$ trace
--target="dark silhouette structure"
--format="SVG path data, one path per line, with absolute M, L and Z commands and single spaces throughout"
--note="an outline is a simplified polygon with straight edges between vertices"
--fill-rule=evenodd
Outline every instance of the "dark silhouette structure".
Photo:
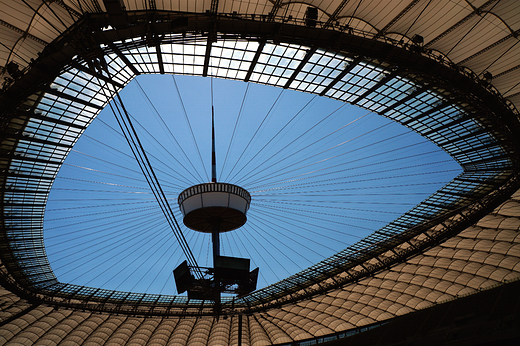
M 2 214 L 0 233 L 0 343 L 5 344 L 104 344 L 310 345 L 314 344 L 433 345 L 474 345 L 517 344 L 519 339 L 520 217 L 520 124 L 519 119 L 520 81 L 520 4 L 516 0 L 462 1 L 406 1 L 346 0 L 297 2 L 267 1 L 156 1 L 99 0 L 1 1 L 0 6 L 0 73 L 3 82 L 0 96 L 0 183 Z M 463 173 L 405 214 L 363 240 L 329 258 L 278 283 L 222 302 L 217 314 L 212 301 L 86 287 L 58 281 L 48 262 L 43 242 L 43 218 L 46 200 L 56 173 L 79 136 L 107 103 L 106 95 L 122 89 L 133 77 L 147 73 L 176 73 L 220 77 L 265 84 L 317 94 L 363 107 L 407 126 L 442 148 L 460 164 Z M 191 47 L 181 52 L 171 47 Z

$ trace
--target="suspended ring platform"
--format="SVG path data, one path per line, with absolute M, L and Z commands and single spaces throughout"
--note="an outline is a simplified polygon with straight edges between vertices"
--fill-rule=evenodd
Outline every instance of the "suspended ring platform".
M 212 182 L 192 186 L 180 193 L 178 200 L 179 207 L 183 215 L 183 222 L 187 227 L 196 231 L 207 233 L 212 233 L 213 225 L 218 225 L 219 233 L 227 232 L 238 228 L 242 226 L 246 223 L 247 219 L 246 215 L 250 205 L 251 197 L 248 191 L 238 186 L 226 183 Z

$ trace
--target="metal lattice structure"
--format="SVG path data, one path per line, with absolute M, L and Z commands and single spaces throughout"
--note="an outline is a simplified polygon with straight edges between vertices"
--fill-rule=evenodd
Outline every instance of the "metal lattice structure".
M 145 3 L 88 1 L 4 2 L 0 30 L 3 42 L 0 60 L 5 81 L 0 96 L 1 114 L 2 224 L 0 243 L 2 267 L 2 325 L 0 335 L 4 342 L 67 340 L 124 343 L 133 341 L 252 345 L 290 343 L 376 324 L 430 305 L 518 279 L 520 271 L 519 201 L 519 126 L 517 106 L 520 101 L 518 70 L 520 7 L 515 1 L 459 2 L 396 1 L 384 4 L 374 1 L 316 3 L 246 2 L 222 1 Z M 115 291 L 58 282 L 48 262 L 43 243 L 43 218 L 46 200 L 56 174 L 77 139 L 109 101 L 114 91 L 119 91 L 136 76 L 151 73 L 168 73 L 218 77 L 271 85 L 324 96 L 354 104 L 401 123 L 438 145 L 460 164 L 464 172 L 420 204 L 365 239 L 327 259 L 280 282 L 238 298 L 221 301 L 225 319 L 214 316 L 211 302 L 190 301 L 185 297 Z M 320 9 L 313 25 L 305 15 L 307 5 Z

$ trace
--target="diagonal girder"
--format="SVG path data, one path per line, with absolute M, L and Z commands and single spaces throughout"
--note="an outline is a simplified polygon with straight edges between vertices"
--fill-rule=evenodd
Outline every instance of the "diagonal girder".
M 346 68 L 330 83 L 321 91 L 320 96 L 324 96 L 329 90 L 341 80 L 365 58 L 360 56 L 356 58 L 346 66 Z

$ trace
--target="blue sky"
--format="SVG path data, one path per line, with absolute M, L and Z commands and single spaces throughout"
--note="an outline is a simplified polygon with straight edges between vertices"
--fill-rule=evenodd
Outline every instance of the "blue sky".
M 254 267 L 260 267 L 259 287 L 264 287 L 299 271 L 349 246 L 401 215 L 461 172 L 460 168 L 449 156 L 422 137 L 398 124 L 363 109 L 326 98 L 257 84 L 189 76 L 147 75 L 138 77 L 120 93 L 124 104 L 131 115 L 139 136 L 180 224 L 182 220 L 177 203 L 178 194 L 189 186 L 209 181 L 211 172 L 211 99 L 215 107 L 218 181 L 239 185 L 251 193 L 252 201 L 247 224 L 240 229 L 220 235 L 222 255 L 250 258 Z M 102 288 L 152 293 L 176 294 L 172 270 L 185 259 L 134 159 L 110 109 L 106 108 L 85 132 L 73 149 L 59 173 L 50 195 L 45 218 L 44 233 L 46 248 L 52 268 L 60 281 Z M 211 236 L 182 228 L 200 266 L 211 266 Z

